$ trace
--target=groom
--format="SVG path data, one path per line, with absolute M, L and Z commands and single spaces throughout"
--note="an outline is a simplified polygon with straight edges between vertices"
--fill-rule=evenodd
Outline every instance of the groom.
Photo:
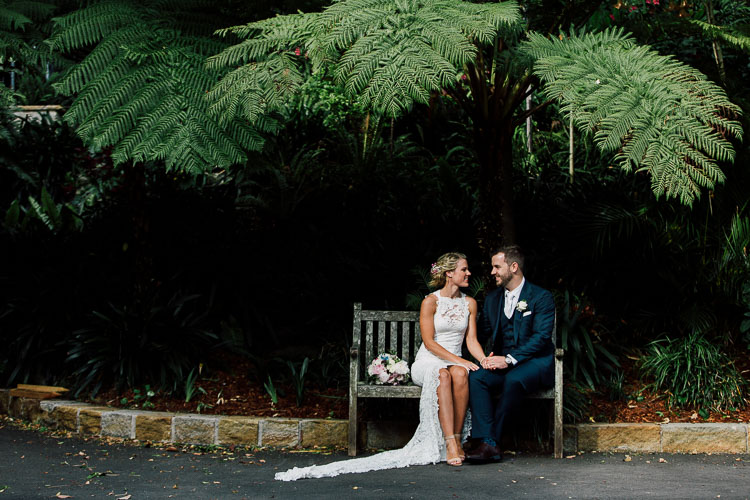
M 478 325 L 480 338 L 487 338 L 491 335 L 494 340 L 492 352 L 480 361 L 482 369 L 470 372 L 469 382 L 472 431 L 472 439 L 466 449 L 466 461 L 478 463 L 499 461 L 503 458 L 500 450 L 503 427 L 512 411 L 516 409 L 526 394 L 554 385 L 554 346 L 550 337 L 554 326 L 555 306 L 551 293 L 525 280 L 523 273 L 524 257 L 518 246 L 507 246 L 496 251 L 492 257 L 492 273 L 499 288 L 486 296 L 482 315 Z

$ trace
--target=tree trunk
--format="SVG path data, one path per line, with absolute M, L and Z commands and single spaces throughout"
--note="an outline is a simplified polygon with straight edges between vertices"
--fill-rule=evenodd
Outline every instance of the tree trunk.
M 511 121 L 507 120 L 501 123 L 490 124 L 486 127 L 475 127 L 475 135 L 480 171 L 479 209 L 480 219 L 478 230 L 478 244 L 483 253 L 488 254 L 501 245 L 516 243 L 516 234 L 513 210 L 513 198 L 512 171 L 513 158 Z
M 135 164 L 129 164 L 125 166 L 125 175 L 124 184 L 127 191 L 128 204 L 131 211 L 131 237 L 128 243 L 128 252 L 130 253 L 133 272 L 133 283 L 134 301 L 139 302 L 150 288 L 152 280 L 153 263 L 152 252 L 150 246 L 150 220 L 147 209 L 146 190 L 146 175 L 144 163 L 140 162 Z

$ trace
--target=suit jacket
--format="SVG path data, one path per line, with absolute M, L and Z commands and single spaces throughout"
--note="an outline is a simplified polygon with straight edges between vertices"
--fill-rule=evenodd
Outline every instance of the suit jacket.
M 534 358 L 549 356 L 554 353 L 554 346 L 551 339 L 555 318 L 555 306 L 552 294 L 548 291 L 526 280 L 517 303 L 525 301 L 527 305 L 526 311 L 519 311 L 517 306 L 514 312 L 513 325 L 516 347 L 509 350 L 494 351 L 495 356 L 509 354 L 520 364 Z M 480 338 L 492 337 L 496 347 L 502 347 L 503 336 L 500 324 L 500 315 L 504 313 L 505 289 L 501 287 L 487 295 L 478 327 Z

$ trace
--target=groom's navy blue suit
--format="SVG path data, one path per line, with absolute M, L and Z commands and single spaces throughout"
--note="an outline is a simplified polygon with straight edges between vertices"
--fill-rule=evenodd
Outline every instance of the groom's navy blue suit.
M 500 288 L 487 295 L 478 325 L 479 337 L 486 339 L 491 335 L 494 340 L 492 351 L 496 357 L 510 354 L 518 363 L 505 369 L 471 371 L 469 380 L 472 427 L 471 437 L 493 439 L 500 447 L 503 427 L 508 416 L 518 405 L 525 395 L 544 387 L 551 387 L 554 383 L 554 346 L 551 339 L 555 318 L 555 304 L 551 293 L 527 281 L 524 284 L 517 303 L 527 303 L 524 312 L 517 305 L 510 320 L 504 314 L 505 288 Z M 497 402 L 496 395 L 501 396 Z

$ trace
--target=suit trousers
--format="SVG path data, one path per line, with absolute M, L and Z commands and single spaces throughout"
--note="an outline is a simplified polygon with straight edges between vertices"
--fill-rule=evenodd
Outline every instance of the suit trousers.
M 469 374 L 470 405 L 471 410 L 472 438 L 489 438 L 495 440 L 499 447 L 501 443 L 503 427 L 514 410 L 518 408 L 525 395 L 535 391 L 542 387 L 549 387 L 553 382 L 553 356 L 546 356 L 542 358 L 534 358 L 510 368 L 499 370 L 487 370 L 482 368 Z

